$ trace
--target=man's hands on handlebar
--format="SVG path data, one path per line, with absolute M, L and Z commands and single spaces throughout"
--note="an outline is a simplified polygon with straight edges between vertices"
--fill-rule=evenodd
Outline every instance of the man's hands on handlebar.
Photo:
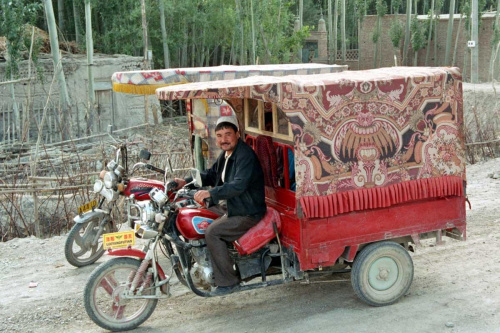
M 203 205 L 204 200 L 208 198 L 210 198 L 210 193 L 206 190 L 200 190 L 199 192 L 198 190 L 194 196 L 194 200 L 199 203 Z
M 210 194 L 209 191 L 205 190 L 198 190 L 194 195 L 194 200 L 200 204 L 200 205 L 204 205 L 204 200 L 210 198 Z M 174 178 L 174 180 L 177 184 L 177 187 L 174 189 L 177 190 L 183 188 L 186 184 L 186 180 L 179 178 Z
M 186 185 L 186 181 L 183 179 L 178 178 L 174 178 L 174 181 L 179 185 L 173 190 L 177 190 L 182 188 Z

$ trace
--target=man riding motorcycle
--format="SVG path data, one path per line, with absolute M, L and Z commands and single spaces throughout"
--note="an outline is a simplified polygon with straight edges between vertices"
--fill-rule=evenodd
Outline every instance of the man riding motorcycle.
M 216 296 L 236 291 L 239 287 L 239 280 L 235 273 L 226 242 L 232 242 L 238 239 L 252 227 L 257 224 L 266 213 L 264 177 L 261 165 L 253 149 L 241 140 L 238 123 L 236 117 L 220 117 L 217 122 L 215 130 L 217 144 L 223 151 L 210 169 L 201 172 L 202 186 L 214 186 L 209 190 L 201 190 L 196 193 L 194 199 L 199 202 L 208 199 L 215 205 L 208 208 L 220 216 L 207 229 L 205 235 L 206 242 L 212 259 L 215 283 L 217 287 L 213 292 Z M 176 179 L 179 188 L 190 182 L 190 178 L 183 179 Z

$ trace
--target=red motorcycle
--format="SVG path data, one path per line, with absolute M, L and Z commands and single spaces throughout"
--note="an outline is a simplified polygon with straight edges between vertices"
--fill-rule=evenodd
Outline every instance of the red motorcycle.
M 135 171 L 144 168 L 164 174 L 164 170 L 157 168 L 150 164 L 142 162 L 136 163 L 129 174 L 127 163 L 127 146 L 123 144 L 116 149 L 116 158 L 108 163 L 100 175 L 100 179 L 96 180 L 94 186 L 94 192 L 100 195 L 99 200 L 94 200 L 79 207 L 77 216 L 73 219 L 74 225 L 68 235 L 65 245 L 65 256 L 68 262 L 77 268 L 92 264 L 100 258 L 104 252 L 101 235 L 118 231 L 120 223 L 117 222 L 112 213 L 118 205 L 119 199 L 125 197 L 125 203 L 128 224 L 133 228 L 133 223 L 140 215 L 149 213 L 149 193 L 152 188 L 164 189 L 164 183 L 153 179 L 137 178 L 131 178 Z M 151 155 L 147 150 L 141 150 L 139 157 L 148 161 Z
M 194 201 L 195 190 L 189 189 L 191 185 L 201 184 L 199 172 L 192 170 L 194 182 L 173 193 L 177 185 L 174 181 L 165 182 L 165 192 L 159 187 L 152 189 L 149 195 L 153 214 L 143 214 L 140 220 L 135 221 L 135 236 L 150 240 L 142 251 L 130 247 L 123 249 L 109 250 L 108 254 L 117 257 L 103 263 L 95 269 L 89 278 L 84 291 L 84 301 L 86 310 L 91 319 L 100 327 L 114 331 L 121 331 L 135 328 L 145 321 L 153 312 L 159 299 L 169 297 L 169 283 L 174 272 L 181 283 L 197 295 L 205 297 L 213 296 L 210 290 L 215 287 L 212 266 L 204 238 L 205 230 L 219 216 Z M 242 281 L 248 281 L 257 276 L 261 276 L 261 282 L 243 285 L 239 288 L 242 291 L 290 281 L 291 277 L 286 273 L 286 267 L 297 265 L 280 244 L 279 233 L 281 223 L 279 214 L 273 208 L 269 208 L 264 218 L 231 246 L 230 251 Z M 171 272 L 166 272 L 159 263 L 158 254 L 159 250 L 171 260 Z M 267 281 L 267 275 L 280 273 L 282 279 Z

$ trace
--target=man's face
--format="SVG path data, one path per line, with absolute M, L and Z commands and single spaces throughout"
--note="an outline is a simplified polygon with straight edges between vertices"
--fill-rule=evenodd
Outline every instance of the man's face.
M 228 128 L 223 128 L 217 131 L 216 132 L 216 136 L 217 144 L 220 148 L 226 152 L 231 153 L 235 148 L 237 144 L 239 137 L 239 132 L 235 132 L 232 128 L 226 127 Z

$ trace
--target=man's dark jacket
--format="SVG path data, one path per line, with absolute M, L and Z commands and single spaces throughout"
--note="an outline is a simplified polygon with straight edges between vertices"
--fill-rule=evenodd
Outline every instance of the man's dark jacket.
M 224 183 L 221 179 L 225 161 L 225 151 L 221 153 L 217 160 L 211 168 L 202 172 L 201 175 L 203 186 L 214 186 L 209 191 L 212 200 L 214 204 L 218 204 L 220 200 L 227 200 L 228 217 L 235 216 L 249 216 L 260 219 L 266 214 L 264 178 L 262 168 L 258 159 L 254 151 L 239 138 L 237 145 L 228 159 L 225 174 Z

